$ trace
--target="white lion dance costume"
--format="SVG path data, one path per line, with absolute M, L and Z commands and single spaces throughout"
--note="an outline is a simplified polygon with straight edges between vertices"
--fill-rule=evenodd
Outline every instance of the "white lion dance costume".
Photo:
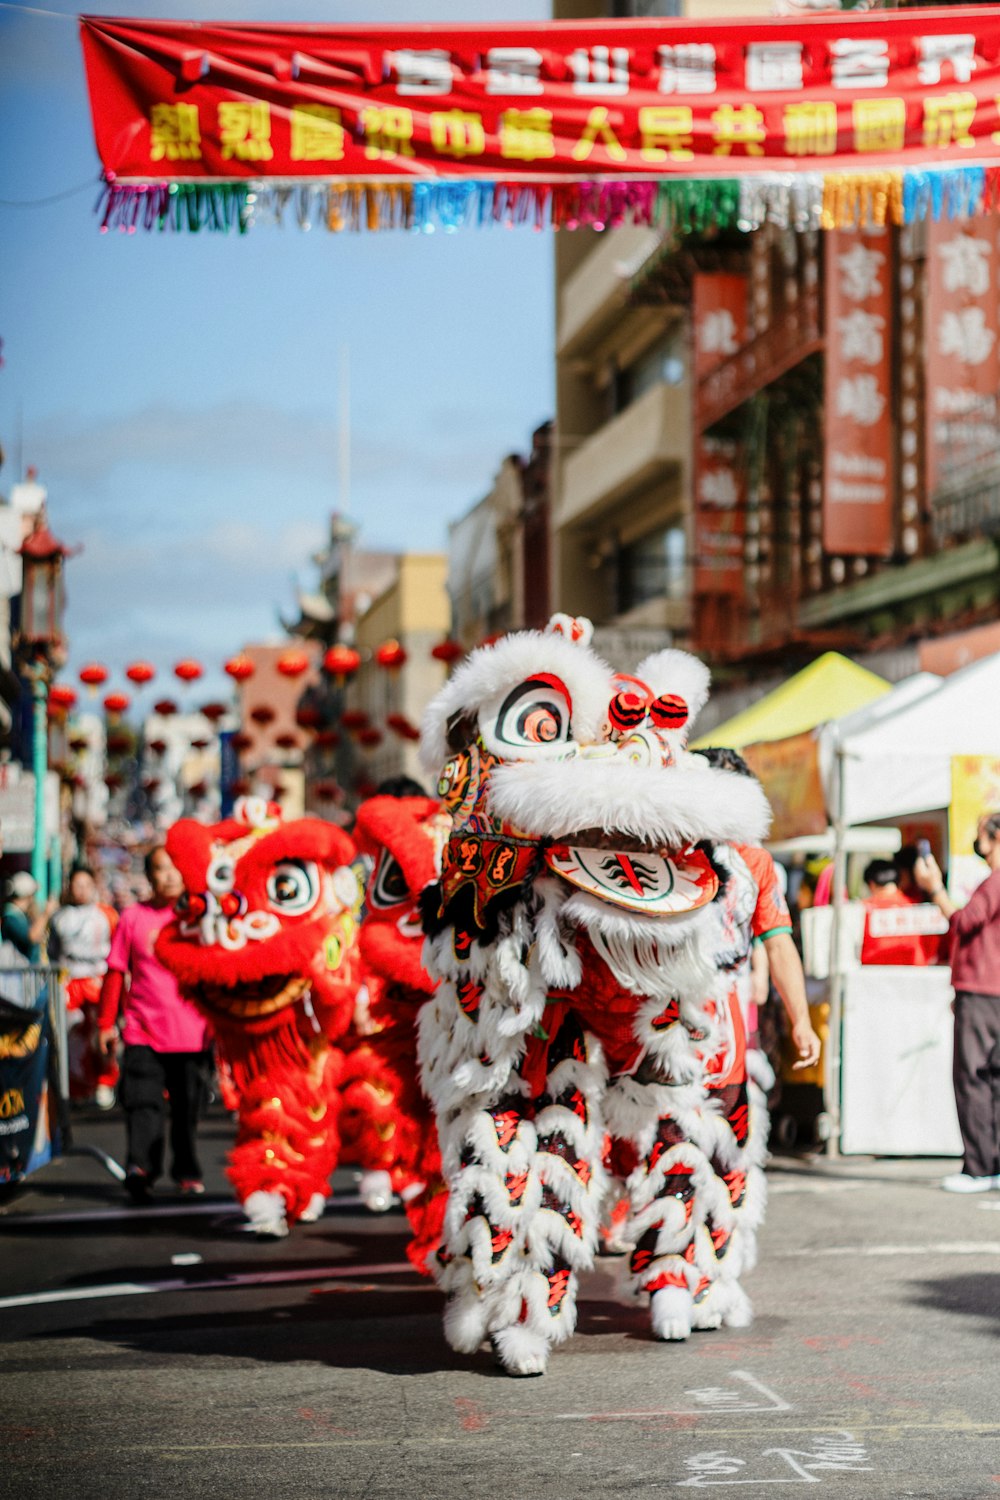
M 550 1347 L 573 1332 L 578 1275 L 592 1264 L 612 1173 L 625 1178 L 633 1283 L 650 1297 L 652 1330 L 659 1339 L 684 1339 L 694 1327 L 746 1324 L 750 1309 L 738 1277 L 753 1261 L 754 1231 L 762 1213 L 764 1132 L 750 1120 L 742 1030 L 732 988 L 734 911 L 740 908 L 728 845 L 761 840 L 770 814 L 758 783 L 711 767 L 684 749 L 688 722 L 707 699 L 708 670 L 687 654 L 669 649 L 646 659 L 633 679 L 618 677 L 588 648 L 589 624 L 558 617 L 548 631 L 519 633 L 473 653 L 429 707 L 424 724 L 424 755 L 440 772 L 439 791 L 454 819 L 439 882 L 424 892 L 425 959 L 441 983 L 420 1014 L 420 1078 L 435 1110 L 449 1200 L 435 1274 L 448 1294 L 445 1332 L 454 1349 L 471 1353 L 488 1337 L 503 1368 L 516 1375 L 544 1372 Z

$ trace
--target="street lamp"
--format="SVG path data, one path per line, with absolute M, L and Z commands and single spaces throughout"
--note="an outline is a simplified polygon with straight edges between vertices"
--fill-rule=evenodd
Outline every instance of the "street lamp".
M 32 685 L 33 708 L 32 750 L 35 791 L 32 875 L 38 886 L 39 901 L 44 904 L 48 892 L 48 867 L 45 837 L 45 784 L 48 765 L 48 694 L 55 667 L 62 664 L 65 645 L 63 626 L 65 595 L 63 567 L 68 551 L 40 517 L 19 550 L 23 571 L 20 622 L 17 639 L 18 651 L 24 673 Z

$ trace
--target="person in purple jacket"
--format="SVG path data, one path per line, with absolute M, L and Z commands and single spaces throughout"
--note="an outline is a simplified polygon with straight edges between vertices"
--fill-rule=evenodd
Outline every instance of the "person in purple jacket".
M 955 1037 L 953 1075 L 957 1110 L 964 1148 L 963 1170 L 944 1179 L 941 1186 L 950 1192 L 977 1193 L 1000 1187 L 1000 810 L 980 816 L 973 851 L 987 862 L 990 872 L 962 910 L 957 908 L 946 893 L 940 869 L 931 855 L 915 861 L 914 878 L 949 920 L 950 959 L 955 998 Z

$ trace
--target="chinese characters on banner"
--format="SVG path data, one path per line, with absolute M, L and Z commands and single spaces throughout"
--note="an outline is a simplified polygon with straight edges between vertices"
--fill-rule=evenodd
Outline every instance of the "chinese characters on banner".
M 746 532 L 746 480 L 741 446 L 734 438 L 703 434 L 697 417 L 698 391 L 701 381 L 726 359 L 737 353 L 747 339 L 747 278 L 738 274 L 698 272 L 693 279 L 694 364 L 696 418 L 693 443 L 694 553 L 693 591 L 697 595 L 742 595 L 744 588 L 744 540 Z
M 927 489 L 931 499 L 942 481 L 968 473 L 979 462 L 996 457 L 1000 443 L 997 428 L 997 394 L 1000 383 L 1000 351 L 997 340 L 1000 264 L 997 215 L 991 215 L 967 223 L 943 220 L 928 225 L 927 253 L 926 384 L 927 395 L 926 456 Z
M 449 177 L 567 179 L 591 176 L 731 175 L 770 168 L 815 170 L 1000 161 L 1000 10 L 823 15 L 795 19 L 552 23 L 538 25 L 365 27 L 219 24 L 85 17 L 81 29 L 95 133 L 102 164 L 121 181 L 257 177 L 348 179 Z
M 825 237 L 826 364 L 823 511 L 823 546 L 829 554 L 888 555 L 892 552 L 894 478 L 891 397 L 892 264 L 890 236 L 883 231 L 861 232 L 830 231 Z

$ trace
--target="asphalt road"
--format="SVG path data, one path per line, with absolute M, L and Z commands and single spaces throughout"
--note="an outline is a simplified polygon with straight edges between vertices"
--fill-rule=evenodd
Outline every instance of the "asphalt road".
M 368 1217 L 353 1200 L 349 1175 L 325 1218 L 283 1242 L 260 1245 L 242 1229 L 220 1174 L 230 1123 L 218 1116 L 204 1127 L 210 1198 L 190 1205 L 162 1196 L 151 1210 L 132 1210 L 94 1160 L 76 1156 L 51 1165 L 0 1213 L 0 1495 L 53 1500 L 130 1500 L 134 1497 L 266 1497 L 270 1500 L 558 1500 L 625 1495 L 652 1500 L 682 1492 L 753 1486 L 755 1496 L 784 1498 L 793 1484 L 832 1500 L 914 1497 L 984 1500 L 1000 1495 L 1000 1193 L 958 1200 L 937 1189 L 942 1163 L 777 1159 L 769 1171 L 771 1199 L 758 1268 L 747 1280 L 757 1313 L 752 1329 L 696 1334 L 687 1345 L 658 1345 L 648 1338 L 645 1312 L 619 1291 L 619 1262 L 604 1260 L 585 1283 L 576 1338 L 556 1353 L 545 1378 L 514 1380 L 496 1371 L 487 1352 L 467 1360 L 450 1353 L 440 1333 L 441 1296 L 407 1268 L 401 1216 Z M 83 1115 L 76 1138 L 121 1150 L 121 1121 Z

